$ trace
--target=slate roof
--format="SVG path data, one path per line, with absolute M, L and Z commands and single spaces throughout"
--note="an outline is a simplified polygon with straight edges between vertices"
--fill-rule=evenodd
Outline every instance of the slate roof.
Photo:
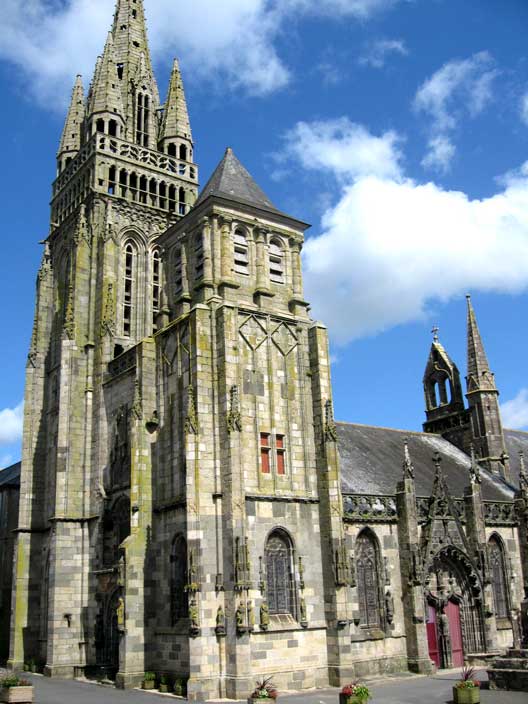
M 222 160 L 205 186 L 196 202 L 194 208 L 211 196 L 217 196 L 240 202 L 276 213 L 280 212 L 256 183 L 253 178 L 233 153 L 232 149 L 228 147 Z
M 0 488 L 7 487 L 20 487 L 20 481 L 21 463 L 19 462 L 11 466 L 0 471 Z
M 528 432 L 504 429 L 504 435 L 508 453 L 510 457 L 510 465 L 512 480 L 515 486 L 519 488 L 519 475 L 520 465 L 519 452 L 524 450 L 526 468 L 528 469 Z
M 432 459 L 435 453 L 439 452 L 442 458 L 442 468 L 448 488 L 454 498 L 462 498 L 469 479 L 470 458 L 449 442 L 437 435 L 339 422 L 337 426 L 338 436 L 338 451 L 340 459 L 342 480 L 342 489 L 344 493 L 354 493 L 388 495 L 395 493 L 397 484 L 402 478 L 402 469 L 404 446 L 404 438 L 408 438 L 409 449 L 415 470 L 416 492 L 417 496 L 431 496 L 435 473 L 435 469 Z M 483 499 L 488 500 L 508 501 L 513 499 L 513 491 L 500 479 L 481 468 Z M 528 433 L 525 438 L 528 445 Z

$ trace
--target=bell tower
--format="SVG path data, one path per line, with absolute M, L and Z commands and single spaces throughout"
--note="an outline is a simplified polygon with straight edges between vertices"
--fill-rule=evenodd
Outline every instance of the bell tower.
M 198 196 L 198 169 L 193 159 L 193 143 L 179 66 L 173 73 L 166 103 L 162 106 L 151 62 L 142 0 L 118 0 L 113 25 L 97 63 L 86 100 L 81 77 L 77 76 L 57 155 L 57 176 L 52 186 L 51 221 L 38 278 L 35 320 L 27 366 L 22 471 L 22 491 L 16 556 L 14 618 L 10 656 L 11 666 L 19 667 L 30 658 L 46 663 L 46 673 L 70 677 L 90 659 L 93 641 L 85 613 L 95 605 L 88 586 L 100 564 L 99 520 L 118 497 L 104 489 L 109 439 L 118 420 L 108 419 L 104 388 L 110 362 L 155 332 L 163 309 L 162 264 L 157 237 L 189 211 Z M 130 482 L 126 477 L 119 488 L 129 517 L 122 524 L 131 526 Z M 170 146 L 179 140 L 187 148 L 175 150 Z M 126 420 L 131 410 L 125 406 L 121 411 Z

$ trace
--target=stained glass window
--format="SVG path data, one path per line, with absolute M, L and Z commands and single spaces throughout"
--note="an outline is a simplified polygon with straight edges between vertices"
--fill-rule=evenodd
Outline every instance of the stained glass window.
M 265 551 L 268 605 L 270 614 L 293 614 L 294 609 L 293 598 L 293 577 L 291 565 L 292 560 L 291 551 L 291 546 L 284 535 L 279 532 L 273 532 L 267 542 Z
M 502 545 L 496 537 L 492 536 L 488 542 L 489 560 L 496 616 L 499 618 L 509 618 L 509 603 L 505 568 L 504 555 Z
M 381 615 L 378 547 L 375 537 L 369 531 L 364 531 L 358 537 L 356 543 L 356 559 L 357 579 L 360 619 L 360 625 L 367 627 L 381 627 Z
M 188 596 L 185 589 L 187 580 L 187 546 L 184 536 L 178 536 L 173 540 L 171 555 L 170 559 L 171 563 L 171 581 L 170 590 L 171 622 L 174 626 L 179 619 L 187 617 L 188 613 Z

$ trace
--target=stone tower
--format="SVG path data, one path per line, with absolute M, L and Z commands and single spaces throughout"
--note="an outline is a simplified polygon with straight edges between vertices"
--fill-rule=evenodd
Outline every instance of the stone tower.
M 155 331 L 163 311 L 162 264 L 157 238 L 189 210 L 196 198 L 198 172 L 193 160 L 193 144 L 179 67 L 174 64 L 166 105 L 161 105 L 150 58 L 142 0 L 118 0 L 113 25 L 98 64 L 85 102 L 81 77 L 77 77 L 57 156 L 57 175 L 52 192 L 50 228 L 38 277 L 35 321 L 27 365 L 20 516 L 17 542 L 12 636 L 10 662 L 17 667 L 30 657 L 45 663 L 48 674 L 72 675 L 91 661 L 92 614 L 96 608 L 95 575 L 100 557 L 100 521 L 105 505 L 116 498 L 105 493 L 105 473 L 108 463 L 108 432 L 112 432 L 104 391 L 108 362 Z
M 467 397 L 471 414 L 471 420 L 473 441 L 479 461 L 491 471 L 500 475 L 509 482 L 509 460 L 506 450 L 499 404 L 499 392 L 496 386 L 494 375 L 491 371 L 478 327 L 470 296 L 467 295 L 467 378 Z

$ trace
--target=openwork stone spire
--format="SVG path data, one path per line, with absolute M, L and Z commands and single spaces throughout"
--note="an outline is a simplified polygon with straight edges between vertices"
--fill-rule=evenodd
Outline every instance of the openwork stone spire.
M 124 120 L 124 114 L 123 103 L 119 83 L 117 68 L 117 63 L 114 46 L 113 37 L 111 33 L 109 33 L 102 58 L 96 67 L 96 71 L 89 98 L 89 116 L 97 113 L 108 112 L 119 116 Z
M 414 479 L 415 474 L 414 469 L 411 458 L 408 445 L 408 438 L 404 438 L 404 450 L 403 473 L 404 479 L 411 478 L 409 479 Z

